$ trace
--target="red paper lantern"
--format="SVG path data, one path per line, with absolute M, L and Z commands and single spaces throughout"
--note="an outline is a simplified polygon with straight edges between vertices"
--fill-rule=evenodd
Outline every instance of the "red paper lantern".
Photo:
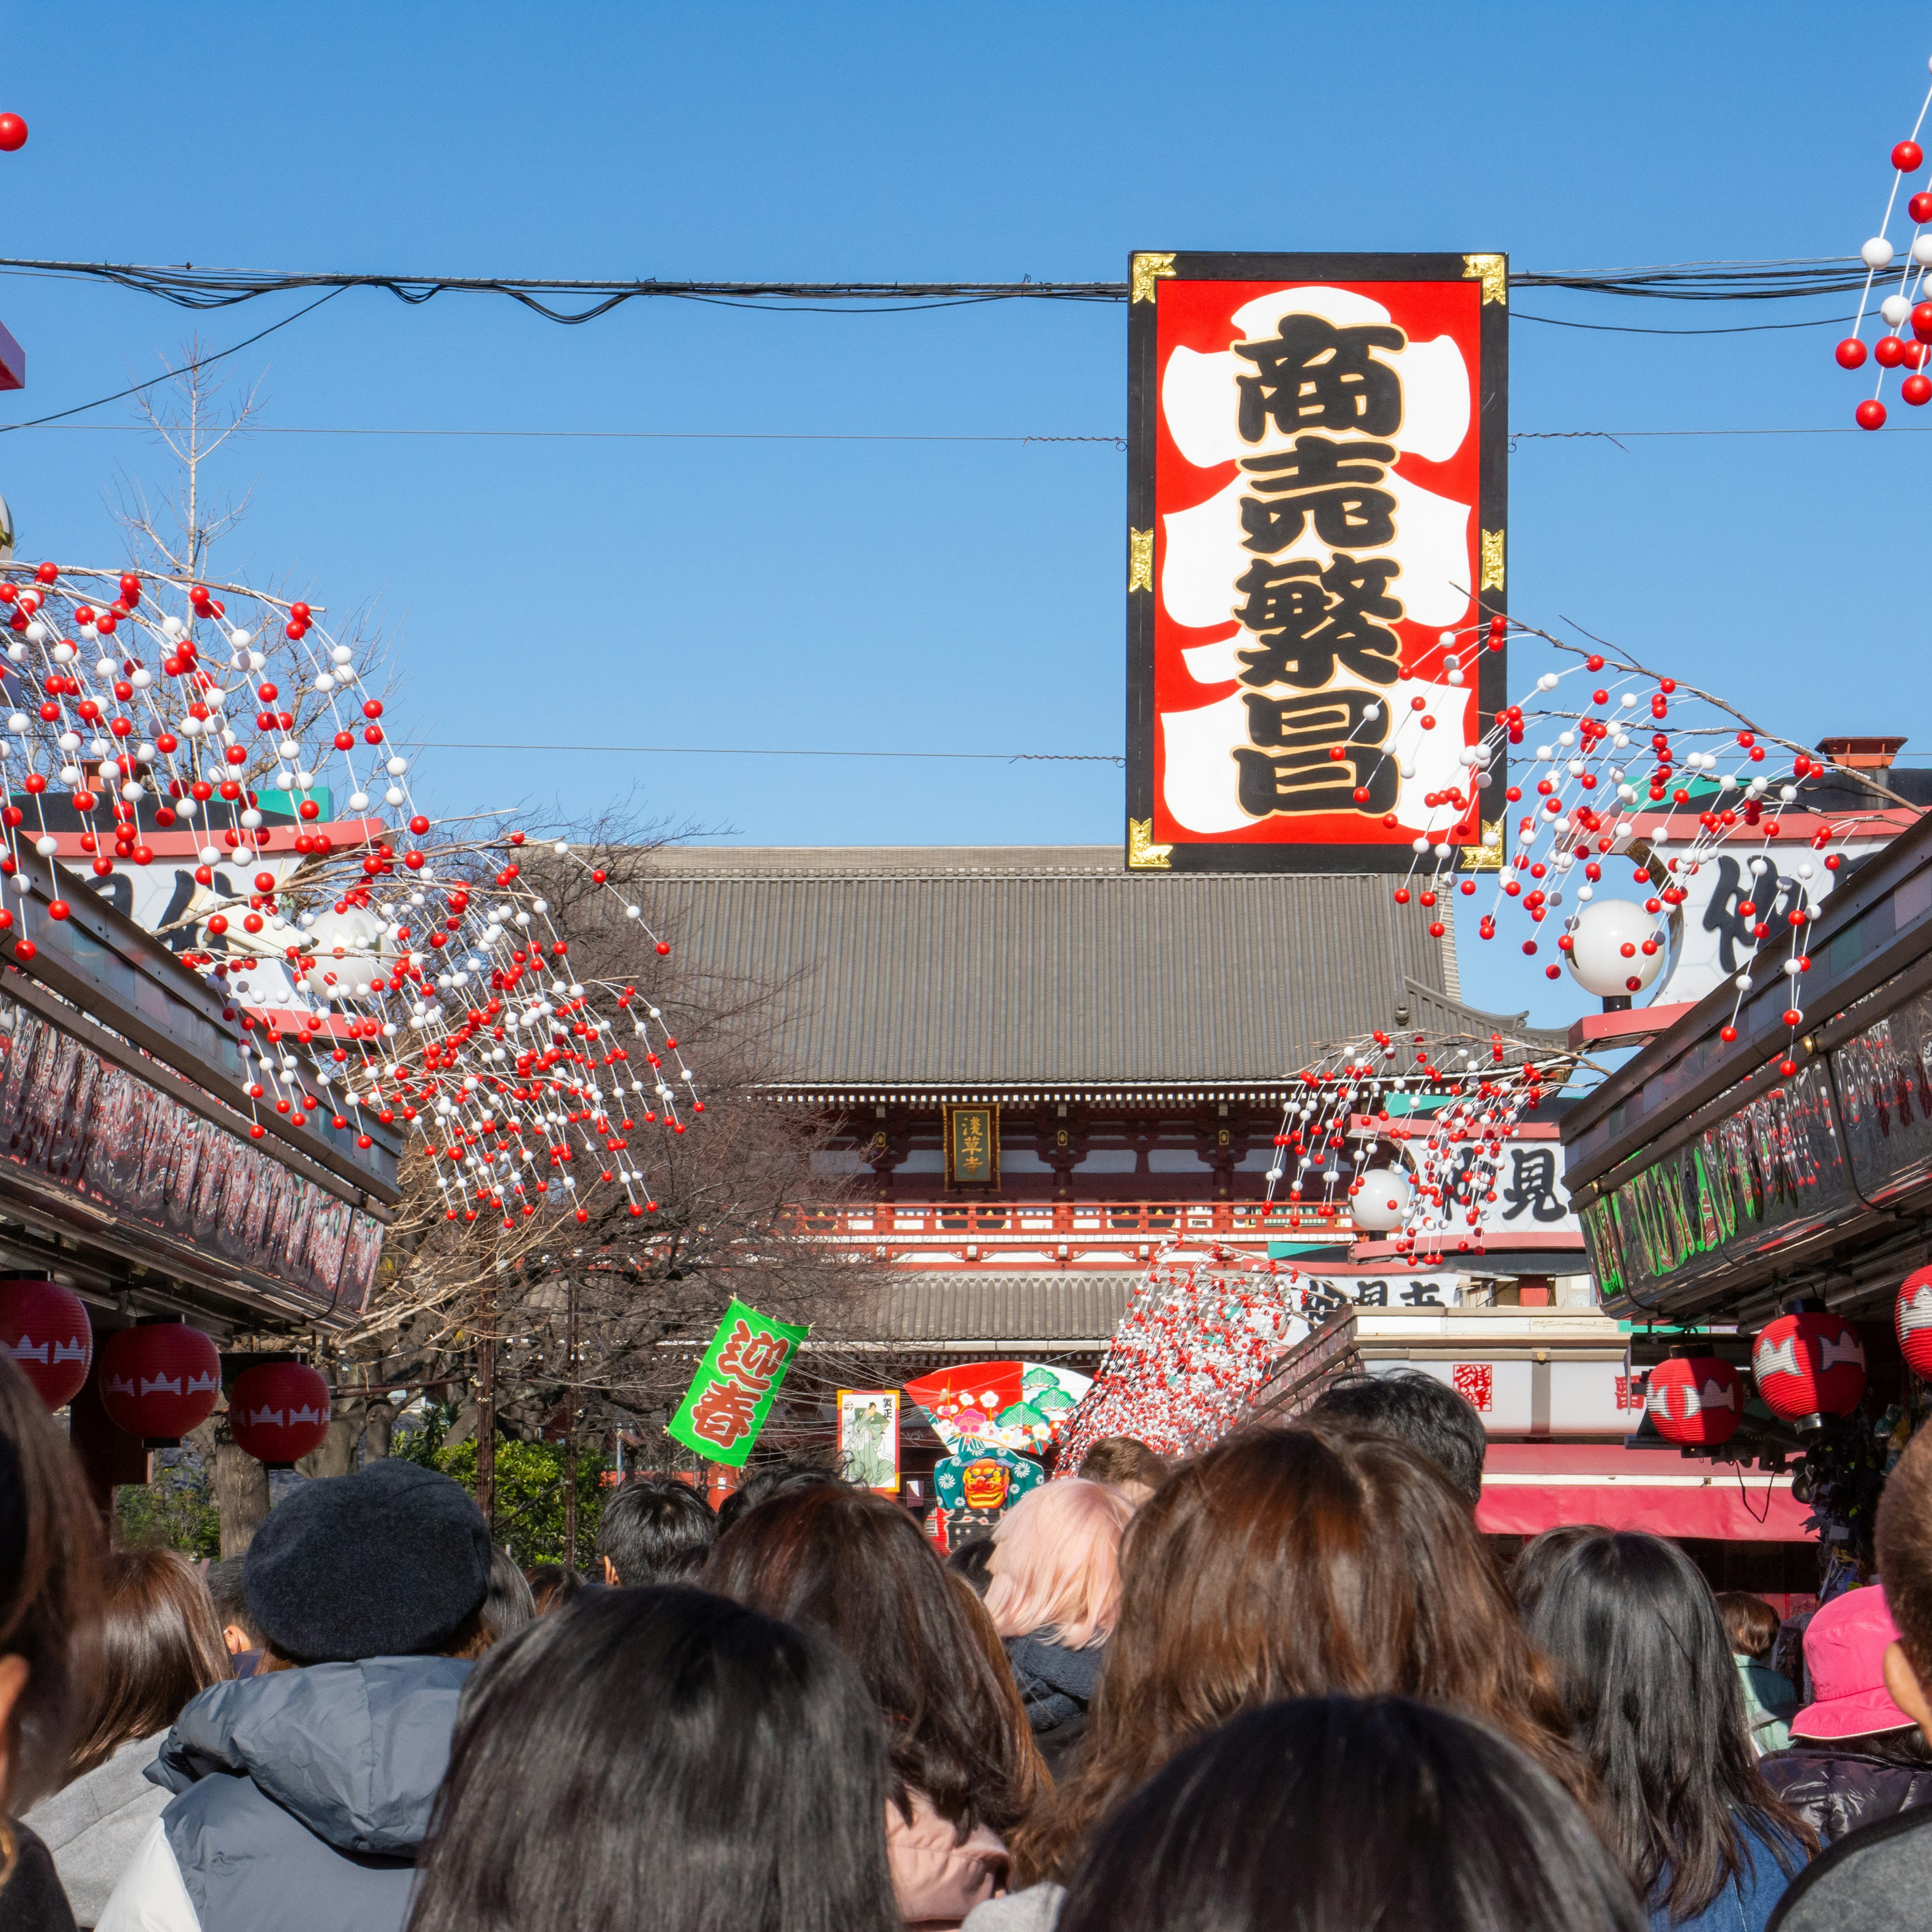
M 1660 1435 L 1668 1442 L 1680 1445 L 1715 1446 L 1729 1440 L 1741 1424 L 1744 1398 L 1743 1378 L 1735 1366 L 1719 1357 L 1671 1358 L 1650 1372 L 1645 1409 Z
M 141 1325 L 111 1334 L 103 1344 L 98 1381 L 103 1406 L 116 1426 L 149 1442 L 177 1442 L 212 1413 L 220 1393 L 220 1354 L 210 1336 L 184 1322 Z
M 1932 1266 L 1917 1270 L 1906 1277 L 1899 1292 L 1894 1309 L 1895 1329 L 1902 1354 L 1910 1368 L 1918 1376 L 1932 1379 Z
M 319 1448 L 326 1439 L 332 1411 L 332 1399 L 327 1382 L 315 1369 L 297 1362 L 266 1364 L 244 1371 L 232 1385 L 229 1395 L 230 1427 L 236 1444 L 266 1465 L 290 1465 Z
M 45 1278 L 0 1280 L 0 1346 L 24 1372 L 47 1408 L 56 1411 L 70 1402 L 85 1383 L 92 1357 L 92 1329 L 85 1306 L 69 1289 Z
M 1760 1333 L 1753 1347 L 1752 1362 L 1760 1394 L 1774 1414 L 1787 1421 L 1815 1426 L 1824 1416 L 1848 1414 L 1857 1406 L 1865 1388 L 1866 1371 L 1864 1349 L 1852 1327 L 1839 1316 L 1822 1312 L 1807 1312 L 1781 1316 Z

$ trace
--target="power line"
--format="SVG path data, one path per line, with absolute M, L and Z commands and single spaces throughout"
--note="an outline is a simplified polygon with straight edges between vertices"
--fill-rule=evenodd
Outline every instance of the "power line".
M 248 422 L 236 427 L 234 434 L 358 436 L 698 441 L 1075 445 L 1106 445 L 1124 451 L 1126 439 L 1120 434 L 1096 434 L 804 432 L 720 432 L 532 428 L 284 426 Z M 8 427 L 16 428 L 52 427 L 98 433 L 153 435 L 155 430 L 144 423 L 82 424 L 44 419 Z
M 424 748 L 471 749 L 524 752 L 645 754 L 662 755 L 708 755 L 837 758 L 902 759 L 1016 762 L 1072 762 L 1124 766 L 1125 760 L 1120 754 L 958 752 L 909 749 L 848 750 L 813 748 L 750 748 L 424 741 Z

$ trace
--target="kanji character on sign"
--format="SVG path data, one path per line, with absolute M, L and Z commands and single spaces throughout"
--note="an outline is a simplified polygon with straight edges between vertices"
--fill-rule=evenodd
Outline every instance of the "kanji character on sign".
M 698 1398 L 692 1412 L 691 1426 L 694 1432 L 724 1450 L 754 1432 L 758 1406 L 765 1392 L 764 1388 L 748 1388 L 733 1380 L 721 1379 L 712 1382 Z
M 765 1393 L 788 1360 L 792 1345 L 785 1337 L 754 1331 L 741 1318 L 719 1352 L 717 1370 L 722 1377 L 736 1378 L 749 1385 L 760 1396 Z
M 1489 1363 L 1456 1363 L 1451 1364 L 1453 1387 L 1479 1412 L 1488 1413 L 1493 1406 L 1493 1366 Z
M 1405 607 L 1388 592 L 1401 566 L 1391 559 L 1358 560 L 1339 554 L 1325 572 L 1306 558 L 1282 563 L 1256 562 L 1235 583 L 1246 599 L 1234 614 L 1245 628 L 1260 634 L 1257 645 L 1237 653 L 1246 667 L 1240 681 L 1253 686 L 1283 682 L 1302 689 L 1320 688 L 1333 678 L 1337 662 L 1372 684 L 1390 685 L 1398 678 L 1400 646 L 1395 634 L 1374 620 L 1399 620 Z
M 1243 460 L 1240 466 L 1250 474 L 1256 496 L 1243 497 L 1240 508 L 1246 548 L 1266 554 L 1276 554 L 1298 539 L 1312 516 L 1319 540 L 1331 547 L 1380 548 L 1394 542 L 1396 497 L 1378 487 L 1397 453 L 1391 444 L 1372 442 L 1340 443 L 1321 436 L 1298 436 L 1292 452 Z
M 1504 1220 L 1517 1220 L 1527 1209 L 1534 1221 L 1544 1223 L 1562 1221 L 1569 1210 L 1557 1192 L 1556 1156 L 1552 1149 L 1511 1149 L 1513 1180 L 1502 1192 Z
M 1236 377 L 1240 397 L 1237 427 L 1244 441 L 1260 441 L 1270 419 L 1282 433 L 1307 428 L 1352 430 L 1377 437 L 1395 434 L 1403 419 L 1401 380 L 1393 367 L 1372 358 L 1372 349 L 1401 350 L 1407 340 L 1402 331 L 1390 325 L 1335 326 L 1317 315 L 1292 314 L 1281 317 L 1275 340 L 1234 344 L 1234 354 L 1256 364 L 1256 374 Z

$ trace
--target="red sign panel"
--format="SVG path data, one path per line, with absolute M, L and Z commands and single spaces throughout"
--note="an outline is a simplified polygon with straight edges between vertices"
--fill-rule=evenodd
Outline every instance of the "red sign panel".
M 1507 275 L 1499 256 L 1306 256 L 1137 255 L 1130 310 L 1129 864 L 1166 869 L 1404 870 L 1431 848 L 1476 848 L 1498 836 L 1503 773 L 1477 750 L 1507 689 L 1503 652 L 1487 648 L 1493 620 L 1505 610 Z

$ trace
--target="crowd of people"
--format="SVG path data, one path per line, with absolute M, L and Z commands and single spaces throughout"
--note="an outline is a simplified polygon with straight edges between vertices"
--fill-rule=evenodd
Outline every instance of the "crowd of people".
M 941 1559 L 904 1508 L 807 1463 L 758 1471 L 716 1510 L 681 1480 L 634 1480 L 609 1498 L 591 1574 L 513 1564 L 456 1483 L 399 1460 L 297 1486 L 273 1510 L 242 1558 L 202 1568 L 164 1550 L 108 1550 L 62 1436 L 10 1362 L 0 1367 L 0 1928 L 140 1932 L 549 1932 L 634 1926 L 662 1932 L 1328 1932 L 1378 1926 L 1456 1932 L 1845 1931 L 1915 1923 L 1932 1892 L 1932 1431 L 1912 1443 L 1886 1486 L 1876 1529 L 1880 1582 L 1834 1599 L 1809 1620 L 1793 1679 L 1778 1669 L 1780 1618 L 1760 1598 L 1715 1594 L 1676 1544 L 1580 1524 L 1533 1540 L 1506 1568 L 1475 1526 L 1484 1447 L 1479 1421 L 1453 1390 L 1422 1375 L 1338 1383 L 1294 1426 L 1238 1434 L 1174 1466 L 1117 1438 Z

